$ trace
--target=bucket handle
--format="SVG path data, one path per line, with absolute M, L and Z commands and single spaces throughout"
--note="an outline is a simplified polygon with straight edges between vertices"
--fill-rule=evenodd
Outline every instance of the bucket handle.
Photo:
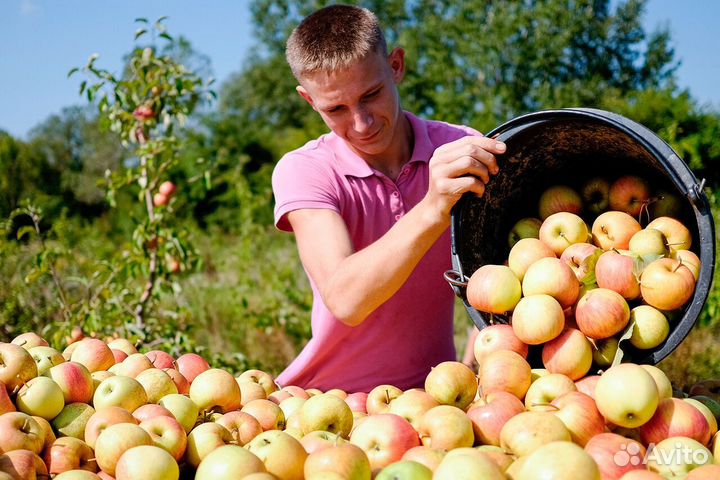
M 455 270 L 450 269 L 450 270 L 445 271 L 443 275 L 445 280 L 454 288 L 452 289 L 457 291 L 456 288 L 466 288 L 468 284 L 466 278 L 462 273 Z

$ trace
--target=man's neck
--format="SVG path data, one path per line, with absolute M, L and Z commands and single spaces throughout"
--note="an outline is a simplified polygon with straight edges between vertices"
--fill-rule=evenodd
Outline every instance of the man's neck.
M 367 157 L 363 156 L 368 165 L 381 172 L 394 181 L 399 175 L 404 165 L 409 162 L 414 148 L 414 132 L 411 124 L 404 112 L 401 112 L 401 117 L 396 130 L 390 147 L 380 155 Z

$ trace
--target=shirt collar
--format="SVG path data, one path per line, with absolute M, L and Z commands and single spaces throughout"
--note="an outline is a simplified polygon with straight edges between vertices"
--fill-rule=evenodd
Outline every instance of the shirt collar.
M 375 171 L 361 158 L 351 149 L 343 139 L 331 132 L 328 139 L 337 146 L 341 151 L 340 155 L 334 155 L 337 162 L 341 173 L 347 176 L 353 176 L 362 178 L 372 176 Z M 405 116 L 410 122 L 414 135 L 414 144 L 413 149 L 409 163 L 414 162 L 428 162 L 434 151 L 427 129 L 427 123 L 417 117 L 409 112 L 404 111 Z

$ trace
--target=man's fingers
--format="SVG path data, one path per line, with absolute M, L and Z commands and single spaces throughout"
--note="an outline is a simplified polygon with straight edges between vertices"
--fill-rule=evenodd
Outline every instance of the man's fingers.
M 484 183 L 489 182 L 490 178 L 489 168 L 482 162 L 475 158 L 470 156 L 463 156 L 449 163 L 442 164 L 437 166 L 437 172 L 441 177 L 454 178 L 465 176 L 473 176 L 479 178 Z
M 433 157 L 433 163 L 449 163 L 463 157 L 472 157 L 486 165 L 490 173 L 495 174 L 499 171 L 497 161 L 494 154 L 505 152 L 505 144 L 485 137 L 465 137 L 456 141 L 442 146 L 437 149 Z
M 485 185 L 482 181 L 475 177 L 469 176 L 462 177 L 445 179 L 441 186 L 445 193 L 456 196 L 460 196 L 467 192 L 474 192 L 476 195 L 481 196 L 485 193 Z

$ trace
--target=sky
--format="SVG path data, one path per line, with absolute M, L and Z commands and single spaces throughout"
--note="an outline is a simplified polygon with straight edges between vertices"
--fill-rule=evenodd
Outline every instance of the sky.
M 219 85 L 233 73 L 238 72 L 251 49 L 255 47 L 248 0 L 0 0 L 0 128 L 19 138 L 26 138 L 30 129 L 68 105 L 83 103 L 78 94 L 79 77 L 67 78 L 67 73 L 72 67 L 84 65 L 91 53 L 101 54 L 97 65 L 112 71 L 120 71 L 123 55 L 132 48 L 135 28 L 134 18 L 143 17 L 153 20 L 165 15 L 170 18 L 165 22 L 171 35 L 187 37 L 197 51 L 209 57 Z M 680 88 L 687 88 L 698 102 L 720 109 L 720 25 L 720 0 L 648 0 L 643 24 L 649 32 L 660 26 L 669 26 L 677 58 L 682 61 L 678 74 Z

